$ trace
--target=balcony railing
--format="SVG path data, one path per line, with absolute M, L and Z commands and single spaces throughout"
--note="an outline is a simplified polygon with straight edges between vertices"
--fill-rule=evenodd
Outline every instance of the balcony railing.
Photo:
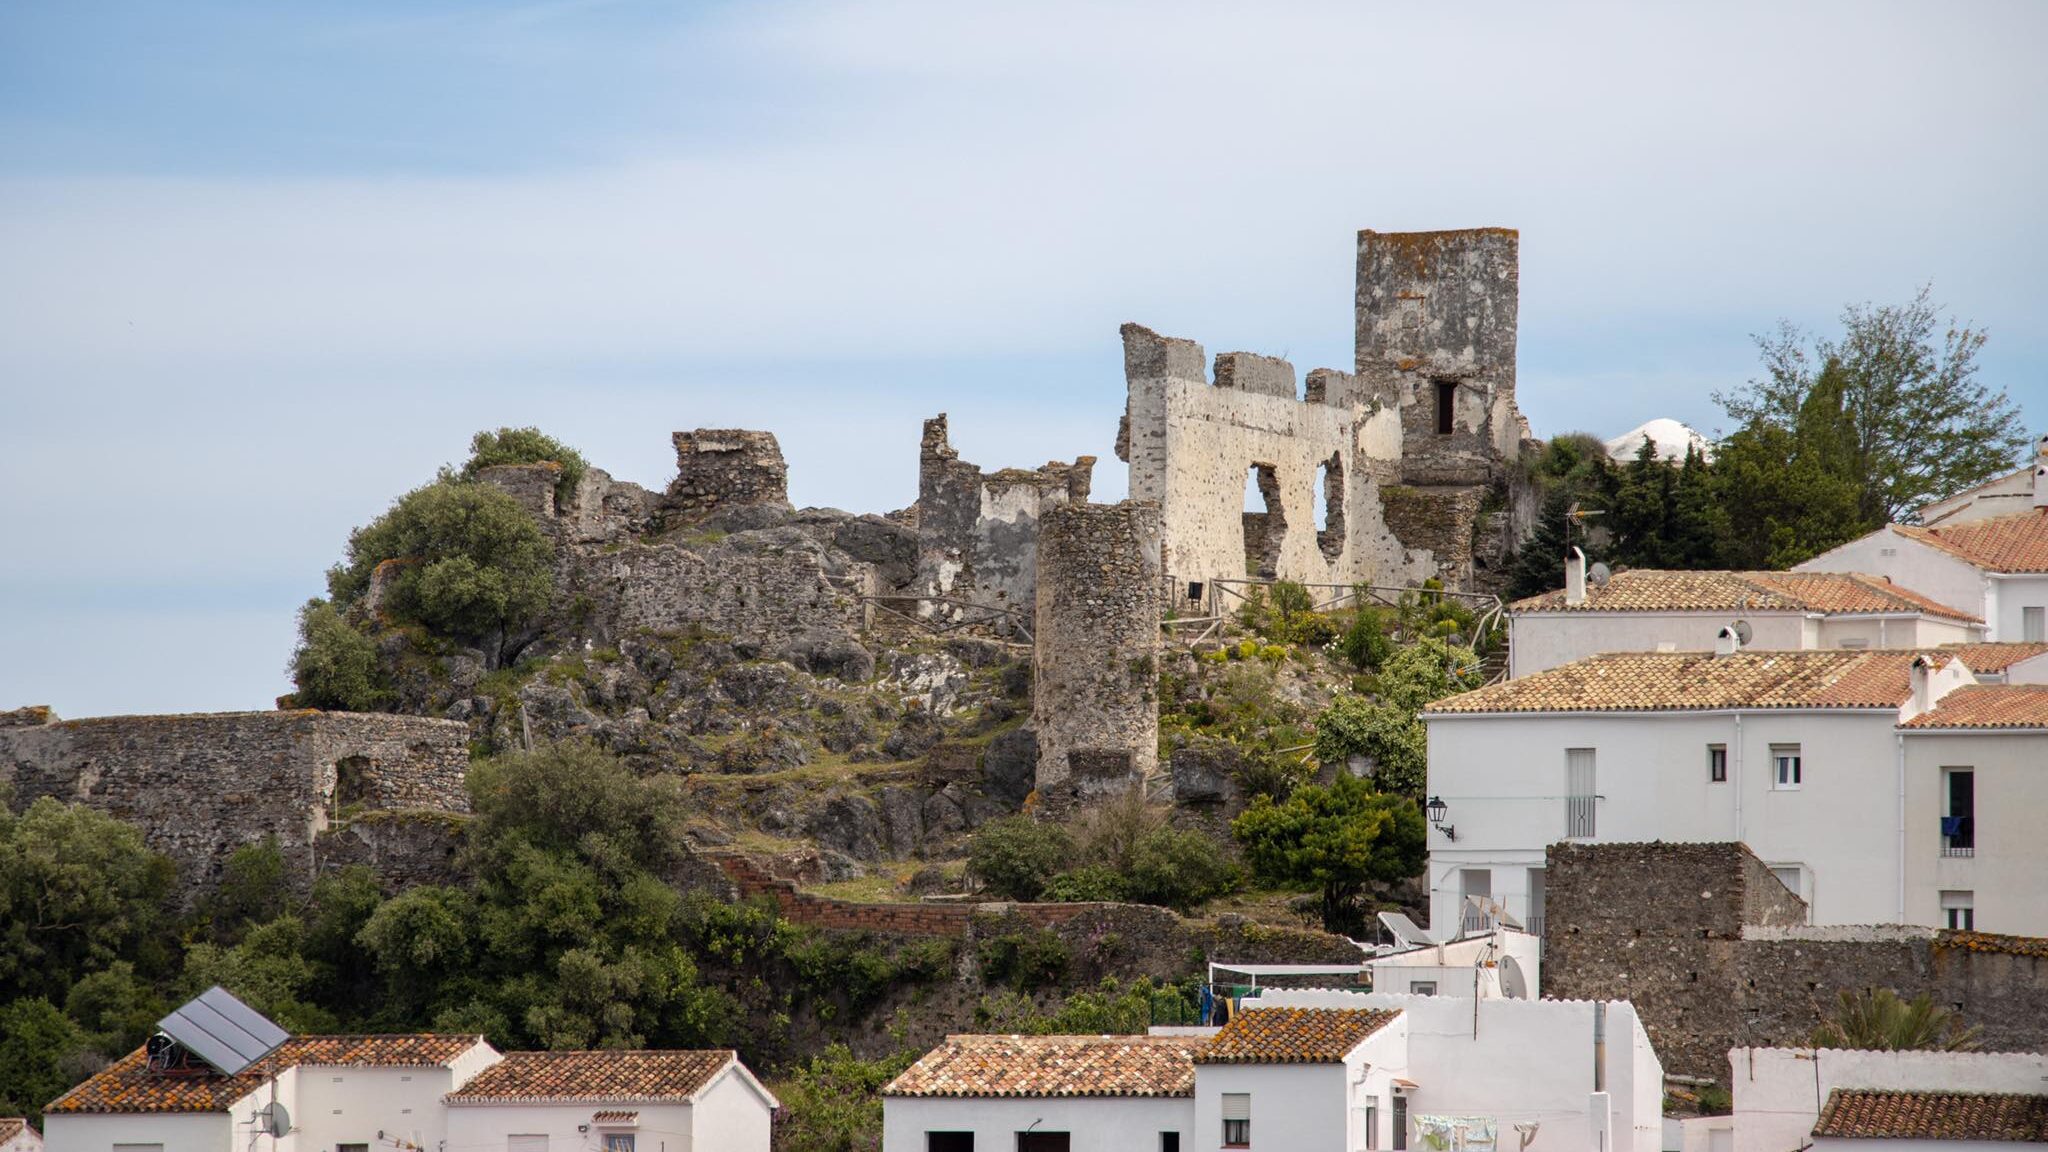
M 1969 816 L 1949 816 L 1941 818 L 1941 856 L 1946 857 L 1974 857 L 1974 818 Z

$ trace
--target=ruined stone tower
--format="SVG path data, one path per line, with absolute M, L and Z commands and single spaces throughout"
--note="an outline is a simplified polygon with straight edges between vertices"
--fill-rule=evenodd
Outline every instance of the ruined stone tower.
M 1038 745 L 1037 787 L 1043 803 L 1051 804 L 1120 790 L 1156 771 L 1158 734 L 1157 663 L 1161 619 L 1160 518 L 1156 505 L 1127 500 L 1115 505 L 1072 503 L 1046 509 L 1039 518 L 1034 655 L 1033 721 Z

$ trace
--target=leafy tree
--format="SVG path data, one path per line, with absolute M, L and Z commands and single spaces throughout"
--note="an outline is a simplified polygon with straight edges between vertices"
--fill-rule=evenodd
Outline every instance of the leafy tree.
M 1677 470 L 1657 456 L 1655 444 L 1646 435 L 1637 453 L 1620 472 L 1615 493 L 1607 509 L 1605 525 L 1612 537 L 1612 556 L 1616 561 L 1637 568 L 1675 568 Z
M 1674 483 L 1668 536 L 1665 542 L 1667 562 L 1673 567 L 1690 570 L 1711 569 L 1721 565 L 1721 540 L 1727 530 L 1727 519 L 1716 492 L 1715 477 L 1704 456 L 1696 446 L 1689 446 Z
M 1425 857 L 1424 819 L 1411 799 L 1375 792 L 1363 779 L 1341 774 L 1331 785 L 1300 787 L 1281 805 L 1261 796 L 1232 824 L 1233 831 L 1257 875 L 1268 883 L 1306 886 L 1317 891 L 1324 928 L 1334 932 L 1360 933 L 1364 923 L 1363 893 L 1367 883 L 1393 884 L 1420 871 Z
M 557 499 L 566 499 L 573 495 L 587 469 L 587 463 L 580 453 L 534 427 L 479 431 L 472 439 L 470 457 L 459 473 L 464 479 L 474 479 L 483 468 L 512 464 L 553 463 L 561 467 L 556 486 Z
M 304 925 L 297 917 L 286 915 L 248 931 L 233 948 L 206 942 L 194 944 L 187 950 L 180 990 L 181 1000 L 217 983 L 292 1032 L 331 1032 L 337 1028 L 336 1015 L 313 1003 L 315 971 L 304 955 Z
M 909 1051 L 873 1060 L 858 1059 L 845 1044 L 833 1043 L 812 1058 L 774 1089 L 784 1106 L 777 1127 L 778 1147 L 787 1152 L 880 1152 L 883 1112 L 880 1089 L 915 1062 L 917 1054 Z
M 1202 832 L 1164 827 L 1152 830 L 1137 842 L 1126 880 L 1126 899 L 1172 908 L 1185 914 L 1191 913 L 1210 900 L 1235 890 L 1241 883 L 1241 870 L 1214 839 Z
M 288 669 L 296 685 L 296 701 L 300 706 L 331 710 L 365 712 L 386 709 L 394 699 L 387 678 L 378 664 L 376 645 L 370 637 L 347 622 L 331 602 L 316 597 L 308 601 L 299 613 L 299 640 Z
M 42 1108 L 94 1071 L 98 1062 L 91 1054 L 89 1038 L 48 1000 L 39 997 L 19 999 L 0 1007 L 0 1115 L 27 1117 L 31 1123 L 40 1123 Z
M 1363 603 L 1363 593 L 1357 597 L 1362 603 L 1353 613 L 1349 622 L 1337 638 L 1337 651 L 1359 671 L 1375 670 L 1393 652 L 1394 644 L 1387 630 L 1386 613 L 1374 606 Z
M 202 902 L 201 909 L 210 921 L 210 929 L 215 940 L 230 943 L 239 939 L 251 927 L 275 919 L 285 913 L 289 891 L 285 875 L 286 868 L 282 852 L 274 835 L 243 845 L 230 854 L 218 885 Z
M 1508 566 L 1507 597 L 1512 600 L 1538 595 L 1564 586 L 1566 558 L 1572 546 L 1577 546 L 1591 558 L 1597 552 L 1590 544 L 1583 529 L 1574 520 L 1571 510 L 1577 499 L 1569 488 L 1552 489 L 1545 498 L 1537 523 L 1531 537 L 1520 545 Z
M 137 1047 L 154 1029 L 155 1022 L 164 1016 L 168 1005 L 156 989 L 138 976 L 133 964 L 123 959 L 79 979 L 72 985 L 64 1006 L 65 1015 L 79 1026 L 93 1051 L 103 1059 L 113 1060 Z
M 1980 1029 L 1965 1026 L 1949 1009 L 1935 1005 L 1929 992 L 1906 1001 L 1891 989 L 1875 988 L 1859 992 L 1841 991 L 1833 1018 L 1816 1028 L 1810 1041 L 1814 1047 L 1894 1051 L 1912 1050 L 1969 1051 L 1980 1049 Z
M 1976 359 L 1987 335 L 1944 316 L 1926 285 L 1903 305 L 1851 305 L 1842 312 L 1840 338 L 1813 340 L 1788 322 L 1757 341 L 1766 376 L 1717 399 L 1742 428 L 1796 433 L 1808 420 L 1815 395 L 1840 418 L 1847 479 L 1856 491 L 1857 521 L 1871 525 L 1912 517 L 1922 505 L 1953 494 L 2009 468 L 2027 439 L 2019 413 L 2007 394 L 1978 380 Z
M 1727 518 L 1721 556 L 1731 568 L 1786 568 L 1883 525 L 1883 515 L 1865 512 L 1842 395 L 1845 378 L 1837 366 L 1829 366 L 1808 392 L 1789 429 L 1759 418 L 1723 441 L 1715 468 Z
M 1039 822 L 1028 816 L 1021 815 L 988 822 L 977 829 L 969 843 L 968 870 L 992 894 L 1008 899 L 1028 901 L 1038 899 L 1054 876 L 1064 870 L 1074 855 L 1074 844 L 1066 831 L 1056 825 Z
M 1385 664 L 1376 682 L 1377 695 L 1387 704 L 1415 711 L 1445 697 L 1481 686 L 1482 676 L 1479 658 L 1471 648 L 1432 638 L 1423 638 L 1401 648 Z
M 366 595 L 379 568 L 388 564 L 389 590 L 379 608 L 399 620 L 420 624 L 430 631 L 469 644 L 493 643 L 499 662 L 511 658 L 523 644 L 519 638 L 545 608 L 553 587 L 552 547 L 538 524 L 512 497 L 489 485 L 446 478 L 402 496 L 386 514 L 351 534 L 346 563 L 329 571 L 329 590 L 336 605 L 353 606 Z
M 1418 711 L 1436 700 L 1481 686 L 1482 673 L 1476 652 L 1433 638 L 1423 638 L 1400 649 L 1386 661 L 1376 681 L 1377 697 L 1340 696 L 1317 718 L 1314 745 L 1315 758 L 1324 765 L 1344 766 L 1356 755 L 1371 760 L 1374 785 L 1385 792 L 1419 798 L 1426 784 L 1427 736 Z
M 80 975 L 150 951 L 145 945 L 162 924 L 160 908 L 174 881 L 174 865 L 148 850 L 136 828 L 89 808 L 40 797 L 17 816 L 0 797 L 0 1002 L 37 996 L 60 1002 Z

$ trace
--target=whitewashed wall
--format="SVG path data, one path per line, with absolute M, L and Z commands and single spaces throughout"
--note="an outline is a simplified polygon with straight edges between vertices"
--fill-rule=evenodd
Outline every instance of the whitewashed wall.
M 693 1147 L 706 1150 L 722 1146 L 709 1144 L 692 1145 L 690 1104 L 641 1105 L 585 1102 L 576 1104 L 499 1104 L 461 1103 L 448 1106 L 447 1152 L 503 1152 L 511 1135 L 547 1135 L 549 1152 L 588 1152 L 602 1147 L 601 1133 L 613 1131 L 636 1134 L 636 1152 L 693 1152 Z M 591 1124 L 597 1110 L 622 1110 L 638 1112 L 638 1124 L 630 1128 L 600 1128 Z M 754 1149 L 735 1145 L 735 1152 L 767 1152 L 765 1137 Z M 578 1132 L 579 1126 L 589 1126 L 588 1132 Z
M 45 1116 L 44 1143 L 45 1152 L 109 1152 L 116 1143 L 162 1144 L 164 1152 L 239 1152 L 241 1145 L 235 1138 L 235 1129 L 226 1113 L 169 1115 L 133 1115 L 61 1114 Z
M 1739 615 L 1750 622 L 1754 630 L 1751 648 L 1794 650 L 1808 648 L 1804 613 L 1618 613 L 1580 611 L 1555 613 L 1517 613 L 1510 620 L 1510 677 L 1521 677 L 1606 652 L 1655 652 L 1661 643 L 1671 643 L 1675 651 L 1714 651 L 1718 632 Z
M 2001 632 L 1993 614 L 1987 611 L 1987 582 L 1979 569 L 1953 555 L 1898 535 L 1888 526 L 1793 567 L 1795 571 L 1865 573 L 1887 577 L 1896 584 L 1984 620 L 1992 629 L 1985 639 L 2002 640 L 2011 638 Z
M 1930 730 L 1906 730 L 1904 739 L 1908 774 L 1908 923 L 1945 926 L 1939 895 L 1944 890 L 1973 891 L 1977 930 L 2021 935 L 2048 935 L 2048 838 L 2042 835 L 2041 820 L 2048 811 L 2048 731 L 1945 732 Z M 1975 776 L 1975 854 L 1970 857 L 1942 857 L 1939 821 L 1944 805 L 1943 768 L 1973 768 Z
M 773 1110 L 780 1105 L 751 1074 L 735 1063 L 717 1076 L 697 1094 L 693 1133 L 698 1149 L 731 1150 L 735 1152 L 768 1152 L 773 1124 Z
M 2041 1093 L 2048 1074 L 2048 1054 L 2018 1053 L 1879 1052 L 1774 1048 L 1738 1048 L 1729 1052 L 1735 1129 L 1734 1152 L 1782 1152 L 1805 1145 L 1818 1118 L 1819 1105 L 1834 1088 L 1946 1090 Z M 1883 1141 L 1887 1152 L 1896 1152 L 1904 1146 L 1901 1141 Z
M 2023 610 L 2028 607 L 2048 609 L 2048 576 L 2012 575 L 1993 577 L 1991 583 L 1994 604 L 1987 618 L 1994 619 L 1994 639 L 2016 641 L 2024 640 Z
M 1362 1146 L 1352 1140 L 1352 1117 L 1349 1107 L 1350 1068 L 1343 1064 L 1245 1065 L 1240 1064 L 1197 1065 L 1195 1136 L 1191 1149 L 1204 1150 L 1221 1147 L 1223 1094 L 1245 1093 L 1250 1095 L 1251 1143 L 1252 1149 L 1312 1149 L 1351 1150 Z
M 1160 1146 L 1160 1132 L 1178 1132 L 1184 1152 L 1207 1146 L 1196 1139 L 1195 1102 L 1192 1098 L 1136 1098 L 1130 1097 L 1047 1099 L 884 1097 L 883 1152 L 925 1152 L 927 1131 L 973 1131 L 977 1152 L 984 1149 L 1008 1152 L 1016 1147 L 1016 1134 L 1027 1130 L 1071 1133 L 1071 1152 L 1155 1152 Z

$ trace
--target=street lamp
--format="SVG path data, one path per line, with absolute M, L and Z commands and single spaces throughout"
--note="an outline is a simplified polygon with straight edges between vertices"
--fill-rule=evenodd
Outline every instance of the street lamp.
M 1457 839 L 1454 826 L 1443 823 L 1449 807 L 1440 796 L 1430 796 L 1425 806 L 1425 813 L 1430 823 L 1445 835 L 1447 839 L 1453 841 Z

